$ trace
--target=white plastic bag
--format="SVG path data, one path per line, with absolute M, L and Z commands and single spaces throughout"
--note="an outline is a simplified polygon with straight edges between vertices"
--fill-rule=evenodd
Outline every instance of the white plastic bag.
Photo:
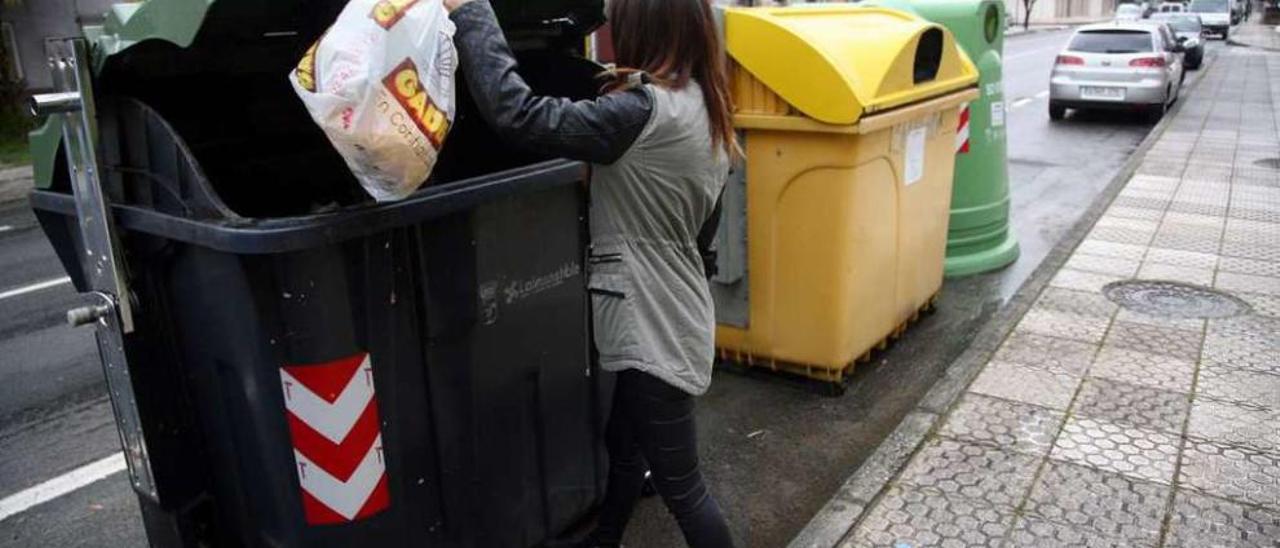
M 452 39 L 455 28 L 440 0 L 351 0 L 329 30 L 309 49 L 289 78 L 315 122 L 321 127 L 366 191 L 379 202 L 403 199 L 419 187 L 429 176 L 455 115 L 454 81 L 457 59 Z

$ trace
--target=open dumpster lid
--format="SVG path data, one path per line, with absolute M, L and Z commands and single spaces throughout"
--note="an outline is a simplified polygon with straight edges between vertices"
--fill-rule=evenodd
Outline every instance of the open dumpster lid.
M 187 94 L 193 109 L 219 86 L 237 85 L 230 78 L 256 74 L 287 89 L 287 73 L 313 41 L 335 20 L 347 0 L 143 0 L 111 4 L 101 25 L 85 26 L 82 33 L 91 45 L 95 72 L 95 92 L 100 94 L 153 95 L 160 89 L 171 89 L 179 77 L 191 79 L 192 84 L 182 93 L 169 93 L 174 101 Z M 558 49 L 582 44 L 581 38 L 604 21 L 604 0 L 490 0 L 514 47 Z M 31 134 L 32 152 L 38 166 L 36 186 L 49 189 L 61 137 L 59 127 L 46 126 Z
M 958 48 L 950 32 L 940 26 L 897 10 L 856 6 L 826 5 L 820 7 L 764 8 L 734 8 L 726 10 L 725 27 L 727 52 L 739 65 L 805 115 L 827 124 L 854 124 L 864 115 L 936 97 L 977 83 L 977 68 Z
M 216 41 L 220 38 L 228 40 L 293 33 L 306 30 L 297 28 L 297 13 L 309 13 L 331 23 L 346 1 L 269 0 L 145 0 L 138 2 L 117 3 L 111 6 L 102 25 L 86 28 L 86 35 L 101 48 L 98 62 L 143 41 L 155 39 L 166 41 L 181 47 L 190 47 L 199 32 Z M 603 0 L 490 0 L 507 31 L 586 35 L 604 21 Z

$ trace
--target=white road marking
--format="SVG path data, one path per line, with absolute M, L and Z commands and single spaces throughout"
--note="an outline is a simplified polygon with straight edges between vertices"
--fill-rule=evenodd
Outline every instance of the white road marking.
M 105 458 L 87 464 L 62 475 L 4 498 L 0 500 L 0 521 L 87 486 L 126 469 L 125 457 L 120 451 Z
M 66 284 L 71 282 L 69 276 L 55 279 L 48 280 L 29 285 L 0 292 L 0 300 L 6 299 L 23 295 Z
M 1025 97 L 1015 101 L 1011 104 L 1010 108 L 1019 108 L 1031 102 L 1032 102 L 1033 98 Z
M 0 233 L 7 232 L 13 230 L 13 226 L 9 225 L 0 225 Z
M 1045 90 L 1040 92 L 1035 95 L 1035 98 L 1039 99 L 1047 97 L 1049 94 L 1049 90 Z

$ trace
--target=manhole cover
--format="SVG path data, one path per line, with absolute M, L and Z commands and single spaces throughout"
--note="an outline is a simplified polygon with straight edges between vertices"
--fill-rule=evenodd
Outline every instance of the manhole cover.
M 1247 313 L 1251 309 L 1247 303 L 1231 295 L 1200 286 L 1167 281 L 1129 280 L 1110 283 L 1102 291 L 1109 299 L 1127 309 L 1153 316 L 1180 318 L 1225 318 Z
M 1255 161 L 1255 165 L 1271 169 L 1280 169 L 1280 158 L 1266 158 Z

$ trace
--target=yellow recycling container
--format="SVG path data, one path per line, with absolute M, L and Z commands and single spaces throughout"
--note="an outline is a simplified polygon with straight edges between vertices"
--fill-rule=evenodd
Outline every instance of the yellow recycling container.
M 851 5 L 781 8 L 732 8 L 725 11 L 724 33 L 731 64 L 736 126 L 746 146 L 745 164 L 726 192 L 740 184 L 743 233 L 735 236 L 732 218 L 721 228 L 721 272 L 712 283 L 718 311 L 717 344 L 721 357 L 747 365 L 784 370 L 838 383 L 858 359 L 897 334 L 933 301 L 942 284 L 959 108 L 976 97 L 977 70 L 946 29 L 904 12 Z M 738 257 L 742 265 L 725 265 Z

